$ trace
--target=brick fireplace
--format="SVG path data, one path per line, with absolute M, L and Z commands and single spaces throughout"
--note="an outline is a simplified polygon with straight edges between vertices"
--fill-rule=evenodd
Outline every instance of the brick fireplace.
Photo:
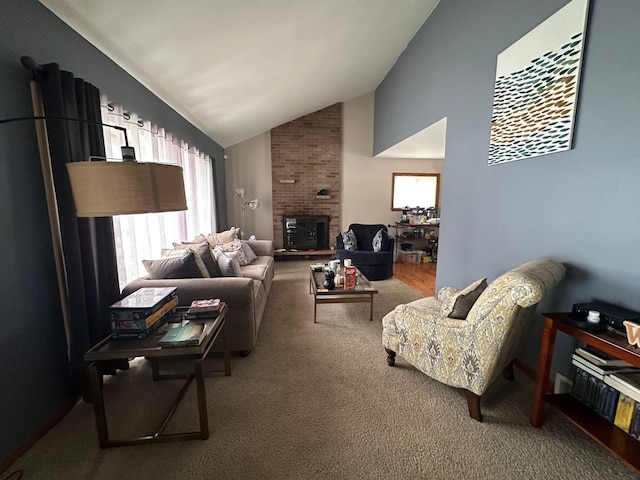
M 342 157 L 342 104 L 338 103 L 275 128 L 271 132 L 271 145 L 273 209 L 273 228 L 274 248 L 279 249 L 285 246 L 286 229 L 284 223 L 284 219 L 304 216 L 311 217 L 327 216 L 329 220 L 328 237 L 331 245 L 340 231 L 340 180 Z M 326 195 L 317 195 L 320 190 L 325 190 Z

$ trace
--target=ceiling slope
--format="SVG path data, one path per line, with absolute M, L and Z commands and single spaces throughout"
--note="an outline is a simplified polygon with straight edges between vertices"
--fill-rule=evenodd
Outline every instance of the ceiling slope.
M 439 0 L 181 0 L 40 0 L 46 7 L 198 128 L 225 148 L 287 122 L 335 103 L 345 101 L 375 90 Z

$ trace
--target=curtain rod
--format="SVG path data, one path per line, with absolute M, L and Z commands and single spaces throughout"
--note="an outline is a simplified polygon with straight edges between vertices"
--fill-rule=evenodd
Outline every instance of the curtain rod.
M 32 57 L 26 56 L 21 56 L 20 60 L 23 66 L 28 69 L 35 73 L 40 73 L 45 72 L 45 68 L 36 62 Z

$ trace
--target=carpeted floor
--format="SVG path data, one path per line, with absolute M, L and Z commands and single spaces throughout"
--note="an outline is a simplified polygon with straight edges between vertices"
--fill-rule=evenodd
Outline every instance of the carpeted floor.
M 376 479 L 380 478 L 415 479 L 634 479 L 639 477 L 554 411 L 548 410 L 546 423 L 538 430 L 528 424 L 534 383 L 517 370 L 515 384 L 499 378 L 483 397 L 483 424 L 469 418 L 464 393 L 433 381 L 399 358 L 394 368 L 388 367 L 381 343 L 381 318 L 397 304 L 417 299 L 419 295 L 396 279 L 374 282 L 380 292 L 374 300 L 374 320 L 370 323 L 368 304 L 318 305 L 318 323 L 313 324 L 313 303 L 308 291 L 308 261 L 276 262 L 276 275 L 255 349 L 248 357 L 232 356 L 232 376 L 207 378 L 210 439 L 102 450 L 98 449 L 92 405 L 81 403 L 1 477 L 17 469 L 25 470 L 22 479 Z M 180 381 L 151 382 L 148 361 L 137 360 L 130 370 L 105 380 L 105 393 L 112 436 L 152 431 L 181 385 Z M 197 428 L 194 384 L 172 423 L 172 428 Z M 215 356 L 210 363 L 221 366 L 221 359 Z

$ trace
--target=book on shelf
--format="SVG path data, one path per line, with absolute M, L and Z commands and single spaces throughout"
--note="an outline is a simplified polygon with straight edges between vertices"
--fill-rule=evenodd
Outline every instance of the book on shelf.
M 190 310 L 186 312 L 184 316 L 185 320 L 211 319 L 217 317 L 223 309 L 226 304 L 225 302 L 221 301 L 217 310 L 213 311 L 207 311 L 209 310 L 201 311 L 197 311 L 193 312 Z
M 614 421 L 615 425 L 628 433 L 631 425 L 631 423 L 637 402 L 635 400 L 623 393 L 620 393 Z
M 574 352 L 581 356 L 595 365 L 606 366 L 614 366 L 633 367 L 631 364 L 610 354 L 591 346 L 584 347 L 578 347 Z
M 220 307 L 220 299 L 207 299 L 195 300 L 191 303 L 189 308 L 188 313 L 203 312 L 215 311 L 219 311 Z
M 637 440 L 640 439 L 640 402 L 636 402 L 634 409 L 634 411 L 630 425 L 629 429 L 628 434 Z
M 574 375 L 574 382 L 572 388 L 572 394 L 576 399 L 608 420 L 612 421 L 615 414 L 619 393 L 615 388 L 606 382 L 606 378 L 610 375 L 625 370 L 626 367 L 603 367 L 594 365 L 574 353 L 572 359 L 572 364 L 576 367 Z
M 588 371 L 595 375 L 600 377 L 614 373 L 629 372 L 640 372 L 640 368 L 631 365 L 627 366 L 603 365 L 596 365 L 580 355 L 577 352 L 572 355 L 572 363 L 578 366 L 582 366 Z
M 151 333 L 163 325 L 178 304 L 178 297 L 176 296 L 160 307 L 161 308 L 145 318 L 130 320 L 111 320 L 112 338 L 145 338 Z
M 176 347 L 195 346 L 200 345 L 208 333 L 207 324 L 203 322 L 190 322 L 183 325 L 179 325 L 169 329 L 159 342 L 161 347 Z
M 144 287 L 139 289 L 122 299 L 112 304 L 109 308 L 109 320 L 132 320 L 145 319 L 158 310 L 166 303 L 177 296 L 177 287 Z
M 639 402 L 640 402 L 640 372 L 618 372 L 608 375 L 605 379 L 605 383 L 606 383 L 619 391 Z

